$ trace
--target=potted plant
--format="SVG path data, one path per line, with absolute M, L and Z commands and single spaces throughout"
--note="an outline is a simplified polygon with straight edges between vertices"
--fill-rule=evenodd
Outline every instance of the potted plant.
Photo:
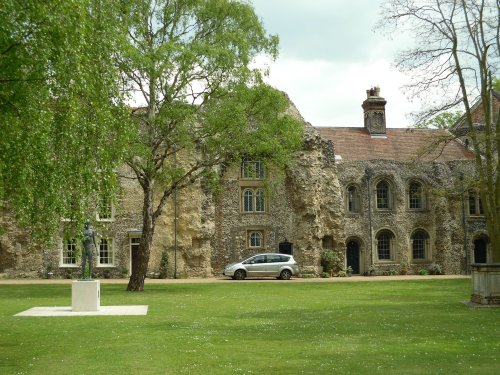
M 374 264 L 371 264 L 368 269 L 369 273 L 370 276 L 374 276 L 376 271 L 376 268 Z
M 353 270 L 351 266 L 349 266 L 346 268 L 346 272 L 349 278 L 350 276 L 351 278 L 353 271 Z

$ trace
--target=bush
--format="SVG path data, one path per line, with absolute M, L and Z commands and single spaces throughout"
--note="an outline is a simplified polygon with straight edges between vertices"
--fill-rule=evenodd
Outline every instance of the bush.
M 344 271 L 340 271 L 336 273 L 336 277 L 347 277 L 347 273 Z
M 395 269 L 386 269 L 388 270 L 384 270 L 382 274 L 385 276 L 393 276 L 398 275 L 398 271 Z
M 339 258 L 337 254 L 332 250 L 326 250 L 321 253 L 321 266 L 323 267 L 323 271 L 326 272 L 330 272 L 335 269 L 337 265 L 339 262 Z
M 423 268 L 422 268 L 418 270 L 418 274 L 424 276 L 429 274 L 429 271 L 427 269 Z
M 437 263 L 433 262 L 428 267 L 429 273 L 432 275 L 440 275 L 442 274 L 442 270 L 441 266 Z
M 330 276 L 331 275 L 327 272 L 323 272 L 321 275 L 321 278 L 329 278 Z
M 166 279 L 168 274 L 168 270 L 169 260 L 168 254 L 166 250 L 163 250 L 160 262 L 159 277 L 163 279 Z

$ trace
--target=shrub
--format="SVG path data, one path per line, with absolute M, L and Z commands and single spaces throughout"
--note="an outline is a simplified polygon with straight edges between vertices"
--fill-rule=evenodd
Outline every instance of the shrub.
M 433 262 L 428 267 L 429 273 L 432 275 L 440 275 L 442 274 L 442 270 L 441 266 L 437 263 Z
M 336 273 L 336 277 L 347 277 L 347 273 L 344 271 L 339 271 Z
M 160 262 L 159 277 L 163 279 L 166 279 L 168 274 L 168 270 L 169 260 L 168 254 L 166 250 L 163 250 Z
M 321 253 L 321 266 L 323 267 L 323 271 L 326 272 L 332 272 L 337 266 L 339 262 L 339 258 L 337 254 L 332 250 L 326 250 Z
M 321 278 L 329 278 L 330 276 L 331 275 L 327 272 L 323 272 L 321 275 Z
M 422 268 L 418 270 L 418 274 L 424 276 L 429 274 L 429 271 L 427 269 L 423 268 Z

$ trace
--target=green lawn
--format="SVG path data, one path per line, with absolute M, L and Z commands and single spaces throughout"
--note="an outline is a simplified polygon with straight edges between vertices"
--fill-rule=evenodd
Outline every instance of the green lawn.
M 500 309 L 470 309 L 459 302 L 469 298 L 470 281 L 466 279 L 438 280 L 341 283 L 253 282 L 221 282 L 210 284 L 182 284 L 146 285 L 147 291 L 140 293 L 124 292 L 125 285 L 101 284 L 101 305 L 149 305 L 148 316 L 94 317 L 13 317 L 17 313 L 35 306 L 67 306 L 71 304 L 70 285 L 0 285 L 0 374 L 205 374 L 374 374 L 492 374 L 500 372 Z

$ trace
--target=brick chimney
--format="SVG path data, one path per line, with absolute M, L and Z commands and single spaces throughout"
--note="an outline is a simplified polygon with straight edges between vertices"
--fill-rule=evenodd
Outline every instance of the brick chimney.
M 386 127 L 385 106 L 387 102 L 384 98 L 380 96 L 380 87 L 375 87 L 365 91 L 367 92 L 367 99 L 362 103 L 362 107 L 364 111 L 364 127 L 368 130 L 371 135 L 386 135 Z

